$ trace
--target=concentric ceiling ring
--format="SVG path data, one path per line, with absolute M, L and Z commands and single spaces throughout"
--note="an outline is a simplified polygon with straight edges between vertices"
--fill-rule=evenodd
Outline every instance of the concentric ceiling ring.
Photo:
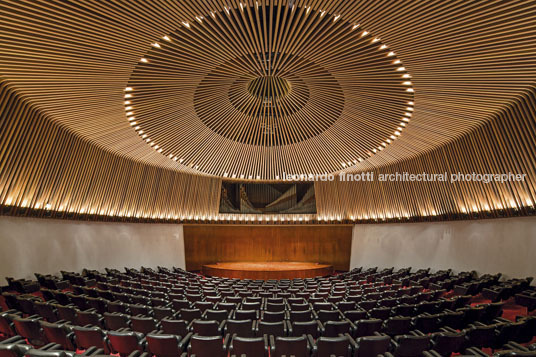
M 381 150 L 400 135 L 413 111 L 413 91 L 410 76 L 392 51 L 378 39 L 372 37 L 358 25 L 346 22 L 338 15 L 297 6 L 242 6 L 212 12 L 206 17 L 197 17 L 194 23 L 184 22 L 176 31 L 163 37 L 163 41 L 157 42 L 136 67 L 128 84 L 125 103 L 128 119 L 141 137 L 154 148 L 169 157 L 204 173 L 231 178 L 277 180 L 285 174 L 321 174 L 336 171 L 351 166 Z

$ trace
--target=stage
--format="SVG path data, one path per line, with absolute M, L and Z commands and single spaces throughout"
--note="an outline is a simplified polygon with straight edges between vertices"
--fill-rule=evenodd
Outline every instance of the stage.
M 229 278 L 250 279 L 263 279 L 261 280 L 276 279 L 310 278 L 320 276 L 325 276 L 333 273 L 334 270 L 332 265 L 328 265 L 315 263 L 299 262 L 223 262 L 221 263 L 202 265 L 202 271 L 203 275 Z

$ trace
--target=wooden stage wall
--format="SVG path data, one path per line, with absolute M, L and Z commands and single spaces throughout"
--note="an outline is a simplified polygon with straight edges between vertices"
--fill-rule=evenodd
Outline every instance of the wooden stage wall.
M 352 225 L 306 226 L 276 226 L 214 225 L 184 225 L 184 236 L 186 269 L 190 271 L 201 270 L 202 265 L 220 262 L 254 261 L 287 261 L 312 262 L 333 265 L 335 270 L 349 270 L 352 236 Z

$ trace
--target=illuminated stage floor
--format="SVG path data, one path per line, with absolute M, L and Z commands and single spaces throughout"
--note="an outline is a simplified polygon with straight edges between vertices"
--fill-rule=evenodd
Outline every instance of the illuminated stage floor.
M 203 265 L 202 271 L 203 275 L 231 278 L 250 279 L 281 279 L 304 278 L 308 278 L 320 276 L 325 276 L 333 273 L 333 266 L 315 263 L 299 262 L 223 262 L 221 263 Z

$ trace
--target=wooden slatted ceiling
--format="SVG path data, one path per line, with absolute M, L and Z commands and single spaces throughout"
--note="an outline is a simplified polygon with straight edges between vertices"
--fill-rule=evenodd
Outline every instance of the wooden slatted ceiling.
M 180 29 L 182 22 L 197 23 L 195 17 L 215 11 L 225 11 L 226 5 L 239 12 L 239 1 L 123 2 L 18 1 L 4 0 L 0 4 L 2 98 L 0 199 L 3 205 L 31 206 L 47 204 L 77 213 L 90 211 L 121 212 L 153 218 L 216 214 L 220 180 L 197 174 L 195 169 L 151 148 L 130 126 L 125 111 L 125 90 L 142 57 L 149 53 L 151 44 Z M 318 210 L 321 216 L 361 217 L 406 215 L 453 214 L 458 212 L 514 206 L 522 210 L 534 200 L 534 94 L 536 29 L 534 25 L 536 5 L 533 1 L 352 1 L 334 0 L 330 1 L 294 1 L 297 8 L 309 6 L 315 11 L 323 11 L 345 23 L 358 24 L 389 47 L 411 75 L 415 96 L 411 120 L 399 138 L 386 148 L 352 167 L 350 171 L 373 170 L 379 172 L 437 169 L 495 171 L 510 169 L 527 173 L 530 180 L 523 184 L 469 184 L 456 187 L 438 184 L 406 185 L 317 184 Z M 260 151 L 255 158 L 262 166 L 262 178 L 274 178 L 283 166 L 293 164 L 284 153 L 281 146 L 279 161 Z M 231 151 L 235 173 L 248 162 L 245 153 L 236 146 Z M 303 161 L 328 160 L 329 152 L 318 153 L 298 152 Z M 326 148 L 338 138 L 324 140 Z M 286 6 L 287 1 L 274 1 L 279 6 Z M 221 176 L 222 170 L 208 171 Z
M 114 1 L 54 2 L 14 1 L 4 0 L 2 15 L 2 73 L 14 86 L 17 92 L 28 96 L 36 107 L 44 111 L 50 119 L 65 125 L 71 130 L 110 151 L 145 163 L 180 170 L 187 168 L 150 148 L 131 128 L 125 118 L 123 92 L 134 69 L 153 43 L 181 27 L 183 22 L 198 23 L 195 16 L 207 16 L 211 11 L 220 12 L 230 6 L 235 13 L 240 8 L 239 1 L 124 2 Z M 490 119 L 493 113 L 502 108 L 525 88 L 531 85 L 536 69 L 529 65 L 534 56 L 535 29 L 533 25 L 536 4 L 531 1 L 350 1 L 336 0 L 332 1 L 294 1 L 297 7 L 309 6 L 315 11 L 325 11 L 331 16 L 341 14 L 340 22 L 359 24 L 393 50 L 412 76 L 416 104 L 411 123 L 397 142 L 360 164 L 359 168 L 376 167 L 412 156 L 453 139 Z M 261 178 L 276 178 L 270 167 L 281 162 L 291 166 L 282 150 L 275 150 L 280 160 L 272 159 L 269 153 L 258 153 L 256 159 L 266 164 Z M 233 147 L 232 153 L 239 158 L 234 164 L 246 161 L 243 151 Z M 317 161 L 325 160 L 329 154 L 329 150 L 318 152 Z M 323 147 L 327 147 L 338 138 L 331 137 L 323 142 Z M 286 5 L 286 1 L 275 1 L 271 4 Z M 307 157 L 308 152 L 302 152 L 299 157 Z M 249 8 L 255 1 L 248 1 Z

